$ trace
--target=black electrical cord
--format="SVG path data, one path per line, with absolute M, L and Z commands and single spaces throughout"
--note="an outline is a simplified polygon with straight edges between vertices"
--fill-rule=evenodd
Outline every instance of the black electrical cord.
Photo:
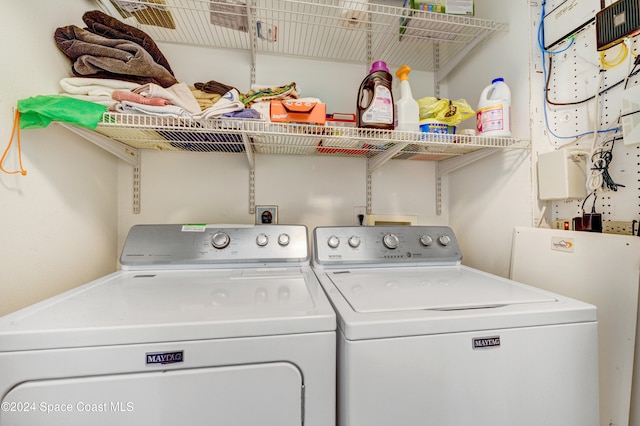
M 593 191 L 585 197 L 582 203 L 581 208 L 583 215 L 585 212 L 584 207 L 587 200 L 587 199 L 593 195 L 594 196 L 593 205 L 592 203 L 591 213 L 596 213 L 595 206 L 597 200 L 597 196 L 596 191 Z
M 602 173 L 603 184 L 602 185 L 612 191 L 617 191 L 621 187 L 625 187 L 625 185 L 614 182 L 610 175 L 609 170 L 610 163 L 613 161 L 613 149 L 616 140 L 620 140 L 622 138 L 617 137 L 603 143 L 603 149 L 601 150 L 597 150 L 592 156 L 591 160 L 593 165 L 592 170 L 598 171 Z M 608 149 L 604 148 L 610 141 L 611 145 Z
M 625 80 L 625 84 L 624 89 L 626 90 L 628 83 L 629 80 L 640 72 L 640 67 L 639 69 L 640 61 L 640 55 L 636 57 L 634 61 L 634 66 Z
M 555 106 L 568 106 L 579 105 L 595 99 L 595 95 L 585 99 L 577 101 L 564 103 L 553 101 L 549 98 L 549 93 L 550 91 L 549 86 L 551 77 L 553 60 L 553 55 L 549 55 L 549 68 L 547 74 L 547 80 L 545 83 L 545 97 L 547 104 Z M 637 67 L 640 65 L 640 54 L 634 61 L 634 67 L 626 78 L 617 82 L 612 85 L 601 90 L 598 95 L 601 95 L 618 86 L 624 83 L 626 89 L 628 80 L 640 73 L 640 68 Z M 600 70 L 600 72 L 605 72 L 605 70 Z

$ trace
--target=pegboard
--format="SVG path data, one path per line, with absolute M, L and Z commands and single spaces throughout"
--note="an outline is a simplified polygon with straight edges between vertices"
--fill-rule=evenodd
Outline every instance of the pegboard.
M 608 171 L 613 182 L 619 185 L 618 190 L 597 190 L 595 201 L 595 210 L 602 215 L 603 221 L 625 221 L 640 220 L 640 145 L 623 145 L 620 121 L 621 98 L 625 87 L 640 85 L 640 73 L 630 78 L 626 78 L 634 69 L 636 57 L 640 54 L 640 41 L 638 36 L 603 52 L 603 57 L 596 49 L 595 22 L 587 26 L 571 40 L 567 40 L 551 49 L 558 54 L 546 55 L 545 79 L 546 93 L 544 122 L 546 139 L 551 146 L 547 149 L 565 149 L 582 152 L 588 155 L 594 146 L 603 145 L 611 148 L 612 157 Z M 595 198 L 591 196 L 584 200 L 551 201 L 547 213 L 549 220 L 566 219 L 581 215 L 583 202 L 585 211 L 590 212 Z M 590 169 L 592 162 L 588 161 L 586 166 Z M 596 128 L 600 132 L 593 138 Z

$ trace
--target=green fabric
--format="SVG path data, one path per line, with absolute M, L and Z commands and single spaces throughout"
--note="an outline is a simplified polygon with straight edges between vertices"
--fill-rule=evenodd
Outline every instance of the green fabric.
M 24 99 L 18 101 L 18 110 L 20 113 L 20 129 L 26 129 L 43 128 L 48 126 L 53 121 L 63 122 L 88 128 L 95 129 L 107 107 L 104 105 L 60 95 L 50 95 L 48 96 L 37 96 Z

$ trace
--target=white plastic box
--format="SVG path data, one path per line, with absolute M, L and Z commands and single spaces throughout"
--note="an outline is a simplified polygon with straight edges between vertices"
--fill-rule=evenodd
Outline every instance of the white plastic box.
M 586 157 L 563 149 L 539 154 L 538 159 L 538 186 L 539 198 L 542 200 L 551 200 L 580 199 L 586 196 Z

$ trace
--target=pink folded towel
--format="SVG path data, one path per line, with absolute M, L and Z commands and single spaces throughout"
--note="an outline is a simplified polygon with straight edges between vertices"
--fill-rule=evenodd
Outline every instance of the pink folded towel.
M 170 101 L 166 99 L 158 97 L 152 97 L 150 98 L 136 93 L 114 90 L 112 93 L 112 98 L 117 101 L 128 101 L 136 103 L 145 105 L 162 106 L 171 105 Z

